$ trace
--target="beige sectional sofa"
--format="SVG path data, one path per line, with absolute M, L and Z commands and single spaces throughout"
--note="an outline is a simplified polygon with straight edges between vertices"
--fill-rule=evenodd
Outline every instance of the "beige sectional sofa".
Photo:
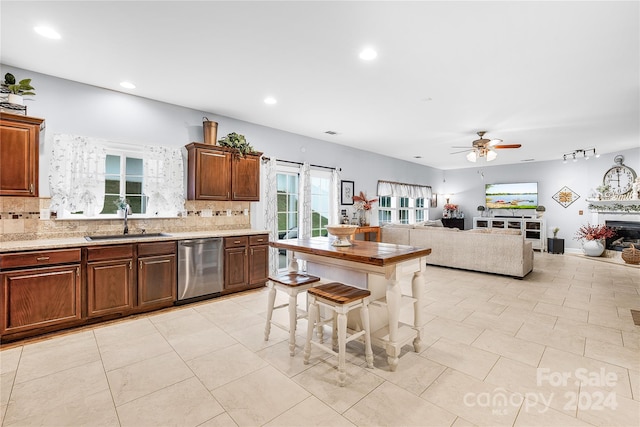
M 519 231 L 503 230 L 473 230 L 463 231 L 435 226 L 392 224 L 387 224 L 381 227 L 381 242 L 427 247 L 431 248 L 432 252 L 427 258 L 427 264 L 477 271 L 500 274 L 522 278 L 533 270 L 533 250 L 531 242 L 526 242 Z

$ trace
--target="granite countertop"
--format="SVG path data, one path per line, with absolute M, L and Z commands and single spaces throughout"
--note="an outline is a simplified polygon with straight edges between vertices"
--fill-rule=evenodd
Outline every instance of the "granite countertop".
M 163 235 L 157 235 L 145 237 L 140 237 L 136 235 L 131 235 L 131 237 L 124 238 L 104 239 L 89 241 L 82 237 L 58 238 L 0 242 L 0 253 L 4 253 L 43 249 L 48 250 L 75 247 L 97 246 L 132 243 L 146 242 L 169 241 L 203 238 L 264 234 L 269 232 L 264 230 L 244 229 L 238 229 L 236 230 L 214 230 L 208 231 L 164 233 Z

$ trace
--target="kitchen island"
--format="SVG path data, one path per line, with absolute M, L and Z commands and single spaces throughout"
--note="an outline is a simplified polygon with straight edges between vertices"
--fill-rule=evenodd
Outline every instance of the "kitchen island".
M 318 237 L 306 239 L 288 239 L 270 242 L 271 246 L 290 251 L 291 259 L 290 270 L 298 270 L 298 259 L 306 261 L 306 270 L 310 274 L 358 287 L 368 289 L 372 292 L 370 308 L 371 322 L 371 335 L 373 343 L 385 348 L 390 369 L 395 372 L 399 361 L 400 348 L 405 345 L 412 342 L 416 352 L 422 351 L 421 333 L 422 325 L 420 310 L 426 258 L 431 252 L 431 248 L 426 248 L 365 241 L 354 241 L 352 246 L 332 246 L 333 238 Z M 413 303 L 413 324 L 400 322 L 401 308 L 403 298 Z M 413 272 L 410 295 L 403 295 L 401 280 L 404 272 Z

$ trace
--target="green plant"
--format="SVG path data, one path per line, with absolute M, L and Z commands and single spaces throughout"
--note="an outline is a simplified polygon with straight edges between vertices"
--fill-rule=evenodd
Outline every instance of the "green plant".
M 555 227 L 553 230 L 553 238 L 556 238 L 557 236 L 558 231 L 559 233 L 559 227 Z
M 218 140 L 218 144 L 221 146 L 233 148 L 238 150 L 240 157 L 244 157 L 247 154 L 255 153 L 254 149 L 249 142 L 247 142 L 245 136 L 234 132 L 233 132 Z
M 116 205 L 116 206 L 118 210 L 125 210 L 128 204 L 128 200 L 122 196 L 112 202 Z
M 21 95 L 21 96 L 28 95 L 36 95 L 34 91 L 35 89 L 31 84 L 31 79 L 23 79 L 16 83 L 15 77 L 10 73 L 5 73 L 5 85 L 12 94 Z

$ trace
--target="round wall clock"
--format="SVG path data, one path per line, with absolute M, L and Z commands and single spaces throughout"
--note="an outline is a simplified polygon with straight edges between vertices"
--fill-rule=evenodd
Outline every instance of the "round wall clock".
M 636 174 L 633 169 L 623 164 L 624 158 L 621 154 L 613 158 L 616 165 L 608 170 L 604 175 L 602 184 L 610 186 L 610 190 L 613 195 L 622 195 L 631 191 L 633 183 L 636 178 Z

